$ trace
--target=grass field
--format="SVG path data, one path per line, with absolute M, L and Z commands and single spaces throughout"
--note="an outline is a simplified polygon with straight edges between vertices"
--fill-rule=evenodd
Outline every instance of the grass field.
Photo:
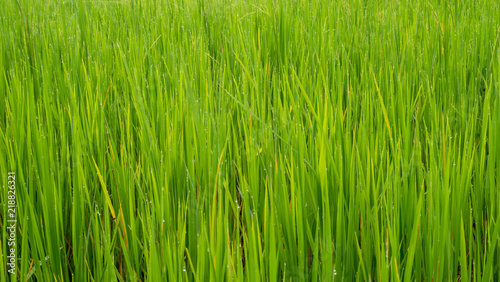
M 396 1 L 368 0 L 120 0 L 116 1 L 50 0 L 13 0 L 0 3 L 0 169 L 1 175 L 0 212 L 1 248 L 0 281 L 278 281 L 372 280 L 377 281 L 500 281 L 500 3 L 495 0 L 404 0 Z M 14 270 L 7 264 L 11 237 L 16 237 Z M 9 232 L 10 209 L 16 210 L 15 232 Z M 15 191 L 15 206 L 9 205 L 11 186 Z

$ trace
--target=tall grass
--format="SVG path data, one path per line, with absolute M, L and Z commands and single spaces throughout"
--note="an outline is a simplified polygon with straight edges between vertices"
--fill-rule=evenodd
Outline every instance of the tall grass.
M 500 4 L 495 0 L 452 1 L 200 0 L 131 0 L 107 1 L 18 0 L 1 2 L 0 16 L 0 164 L 2 191 L 6 191 L 8 170 L 17 172 L 17 275 L 9 276 L 6 271 L 7 192 L 0 193 L 1 247 L 0 281 L 16 280 L 61 281 L 190 281 L 363 280 L 498 281 L 500 277 Z

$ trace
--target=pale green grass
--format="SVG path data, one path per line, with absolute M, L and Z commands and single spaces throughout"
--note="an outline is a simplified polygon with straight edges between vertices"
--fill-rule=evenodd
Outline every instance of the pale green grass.
M 14 0 L 0 3 L 0 166 L 2 190 L 0 194 L 1 280 L 73 281 L 310 281 L 357 280 L 499 281 L 500 273 L 500 3 L 494 0 L 417 1 L 235 0 L 148 0 L 106 1 Z M 6 274 L 6 232 L 7 172 L 16 171 L 18 221 L 17 278 Z

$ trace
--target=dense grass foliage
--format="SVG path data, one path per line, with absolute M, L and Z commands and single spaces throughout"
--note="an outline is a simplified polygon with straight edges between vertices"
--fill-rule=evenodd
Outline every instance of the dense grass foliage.
M 1 2 L 0 16 L 0 164 L 2 191 L 0 197 L 1 247 L 0 282 L 16 278 L 6 273 L 7 172 L 16 172 L 17 198 L 17 279 L 45 281 L 189 281 L 363 280 L 496 281 L 500 280 L 500 3 L 494 0 L 417 1 L 237 0 L 131 0 L 107 1 L 18 0 Z

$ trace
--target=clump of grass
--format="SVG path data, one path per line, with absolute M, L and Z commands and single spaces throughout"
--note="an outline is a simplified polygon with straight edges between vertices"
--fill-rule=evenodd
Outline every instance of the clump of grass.
M 96 281 L 215 281 L 336 280 L 499 280 L 500 193 L 500 7 L 496 1 L 327 1 L 241 0 L 117 1 L 55 1 L 20 0 L 3 3 L 0 12 L 0 166 L 2 186 L 7 186 L 7 171 L 17 171 L 17 240 L 17 279 Z M 0 193 L 1 255 L 6 258 L 6 193 Z M 1 263 L 0 272 L 7 273 L 5 263 Z

